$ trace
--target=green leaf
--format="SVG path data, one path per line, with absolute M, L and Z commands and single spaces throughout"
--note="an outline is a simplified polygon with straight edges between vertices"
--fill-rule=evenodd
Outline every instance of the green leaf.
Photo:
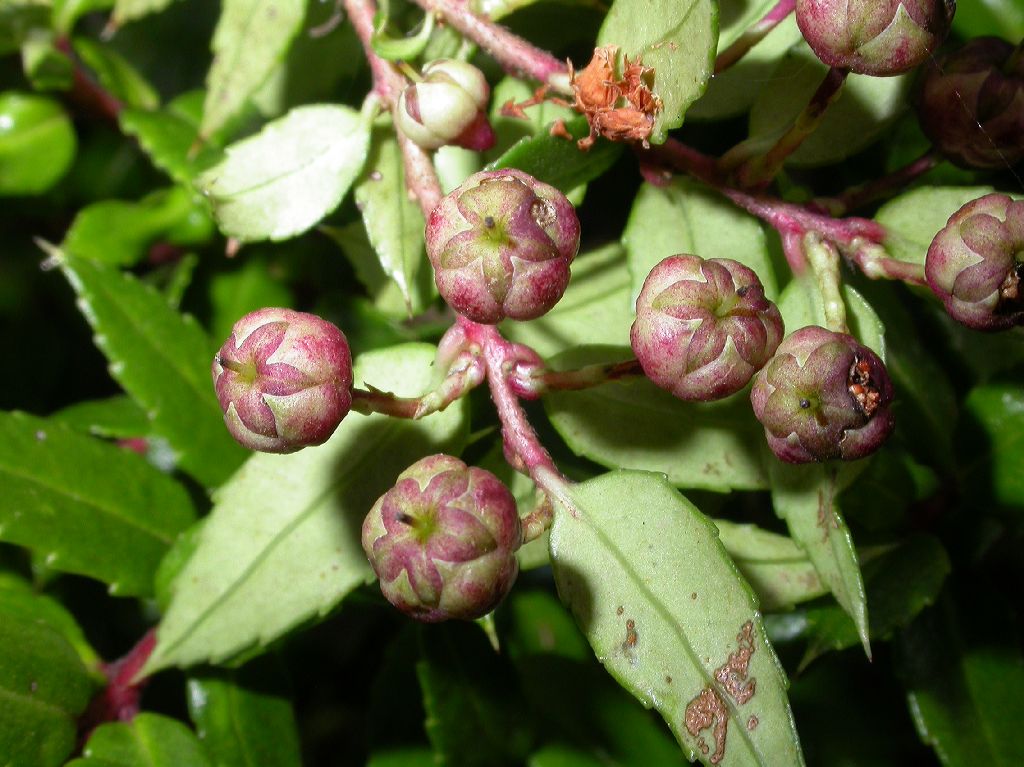
M 299 736 L 284 669 L 273 657 L 250 662 L 240 670 L 204 671 L 188 679 L 188 701 L 190 714 L 200 739 L 219 767 L 301 767 Z
M 576 140 L 585 137 L 589 131 L 586 119 L 581 116 L 567 122 L 566 127 L 573 140 L 544 133 L 530 137 L 524 137 L 487 166 L 487 170 L 507 168 L 516 168 L 567 193 L 601 175 L 615 163 L 623 149 L 621 144 L 600 140 L 587 153 L 578 149 Z
M 453 621 L 442 625 L 425 627 L 421 631 L 421 656 L 416 669 L 421 685 L 426 716 L 425 729 L 434 749 L 437 763 L 452 767 L 489 766 L 520 763 L 529 746 L 530 736 L 522 719 L 523 706 L 510 669 L 495 653 L 483 632 L 469 624 Z
M 941 543 L 931 535 L 919 535 L 868 561 L 863 568 L 870 618 L 869 632 L 872 639 L 888 639 L 896 629 L 907 625 L 926 607 L 935 602 L 950 570 L 950 561 Z M 801 667 L 829 650 L 842 650 L 856 645 L 859 641 L 856 628 L 848 616 L 838 607 L 830 605 L 806 609 L 806 617 L 810 639 Z
M 829 589 L 839 604 L 853 620 L 866 652 L 870 655 L 867 604 L 866 594 L 856 552 L 850 531 L 836 502 L 837 495 L 844 485 L 861 467 L 854 465 L 845 465 L 841 469 L 829 464 L 797 465 L 785 464 L 770 455 L 766 458 L 772 487 L 772 499 L 776 514 L 786 522 L 791 536 L 806 552 L 824 585 Z
M 233 270 L 218 273 L 212 276 L 209 282 L 209 299 L 212 309 L 211 334 L 214 339 L 225 339 L 230 335 L 233 325 L 243 316 L 262 307 L 290 307 L 294 305 L 294 298 L 288 287 L 281 282 L 280 265 L 271 259 L 271 254 L 254 249 L 235 261 Z
M 406 191 L 402 157 L 393 131 L 375 131 L 370 154 L 362 177 L 355 187 L 354 197 L 361 214 L 370 242 L 376 253 L 383 271 L 398 287 L 411 314 L 423 311 L 423 301 L 415 289 L 417 273 L 424 265 L 424 219 L 418 204 L 410 198 Z
M 829 107 L 820 125 L 788 160 L 788 164 L 799 167 L 811 167 L 831 164 L 852 156 L 872 143 L 907 107 L 912 76 L 878 77 L 849 74 L 840 95 Z M 762 87 L 750 113 L 749 129 L 750 137 L 772 142 L 786 130 L 803 110 L 824 78 L 827 70 L 802 40 L 781 60 Z
M 248 99 L 268 77 L 274 68 L 284 57 L 302 25 L 306 8 L 305 0 L 224 0 L 220 17 L 212 41 L 214 59 L 207 78 L 207 91 L 200 132 L 204 136 L 210 136 L 229 122 L 242 108 Z
M 558 589 L 602 663 L 635 696 L 661 713 L 691 760 L 700 759 L 707 764 L 781 766 L 804 764 L 786 695 L 787 680 L 766 637 L 755 599 L 718 540 L 716 527 L 662 478 L 646 472 L 617 471 L 577 485 L 565 485 L 552 495 L 556 513 L 550 538 L 553 566 Z
M 807 554 L 790 538 L 772 533 L 749 524 L 738 524 L 714 519 L 721 542 L 738 569 L 753 589 L 764 611 L 777 611 L 791 608 L 796 604 L 828 593 Z
M 809 325 L 825 326 L 823 299 L 812 274 L 793 279 L 783 291 L 777 303 L 785 324 L 787 334 Z M 887 359 L 885 329 L 871 304 L 858 292 L 846 283 L 841 288 L 847 315 L 847 322 L 851 335 L 876 352 L 883 360 Z
M 551 654 L 582 662 L 590 661 L 592 657 L 589 646 L 563 605 L 553 595 L 546 591 L 517 588 L 509 595 L 497 615 L 504 650 L 516 663 L 531 656 L 542 654 Z
M 530 322 L 505 322 L 502 327 L 503 332 L 513 340 L 531 346 L 544 358 L 570 348 L 582 345 L 608 344 L 629 347 L 629 328 L 636 317 L 629 296 L 630 282 L 622 247 L 617 244 L 610 244 L 599 249 L 579 255 L 572 264 L 572 277 L 564 296 L 546 315 Z
M 381 4 L 382 8 L 379 12 L 383 18 L 378 22 L 371 41 L 373 49 L 379 57 L 388 60 L 401 60 L 410 61 L 416 59 L 426 47 L 430 39 L 434 26 L 435 19 L 433 13 L 426 13 L 417 33 L 403 37 L 393 37 L 386 33 L 388 2 L 384 0 Z
M 980 451 L 971 455 L 967 466 L 968 474 L 965 486 L 984 488 L 990 487 L 995 499 L 1002 504 L 1013 507 L 1024 507 L 1024 387 L 1008 383 L 983 385 L 972 390 L 965 403 L 967 411 L 981 428 L 987 442 Z
M 462 403 L 417 422 L 351 412 L 326 444 L 289 455 L 255 454 L 216 495 L 216 504 L 200 534 L 199 547 L 175 581 L 173 597 L 158 631 L 156 647 L 144 673 L 170 666 L 188 666 L 205 660 L 220 662 L 250 647 L 272 641 L 303 621 L 326 614 L 350 591 L 373 578 L 359 541 L 362 519 L 378 496 L 387 489 L 402 470 L 426 453 L 458 451 L 466 423 Z M 428 387 L 434 349 L 424 345 L 409 345 L 363 354 L 356 363 L 355 381 L 405 395 L 418 395 Z
M 45 30 L 49 28 L 51 11 L 48 0 L 5 0 L 0 6 L 0 54 L 7 54 L 16 52 L 28 36 L 35 30 L 40 29 Z
M 9 91 L 0 93 L 0 196 L 15 196 L 39 194 L 46 191 L 59 181 L 70 167 L 76 151 L 76 135 L 69 119 L 60 104 L 47 97 Z
M 145 595 L 152 592 L 153 572 L 176 534 L 194 518 L 194 509 L 184 489 L 136 454 L 80 434 L 63 425 L 18 413 L 0 415 L 0 473 L 5 491 L 0 497 L 0 539 L 27 547 L 45 558 L 48 566 L 60 571 L 86 574 L 110 584 L 111 593 L 122 595 Z
M 60 255 L 58 263 L 78 295 L 82 310 L 93 329 L 96 343 L 109 360 L 111 374 L 146 411 L 156 433 L 166 438 L 176 452 L 179 465 L 206 486 L 217 486 L 241 464 L 246 453 L 228 436 L 209 376 L 211 343 L 193 317 L 177 313 L 160 293 L 131 276 L 106 265 Z
M 761 489 L 768 486 L 759 446 L 763 441 L 762 429 L 751 413 L 748 393 L 742 392 L 722 400 L 707 403 L 685 402 L 656 387 L 645 378 L 638 376 L 579 391 L 553 391 L 544 396 L 545 408 L 555 428 L 574 452 L 611 468 L 644 469 L 661 472 L 676 486 L 725 492 L 734 489 Z M 595 350 L 583 348 L 567 352 L 553 359 L 554 368 L 568 369 L 595 362 L 607 362 L 629 357 L 628 349 L 596 354 Z
M 96 76 L 101 86 L 108 92 L 128 107 L 144 109 L 156 109 L 160 103 L 159 95 L 138 70 L 125 58 L 109 46 L 100 43 L 90 38 L 83 37 L 75 40 L 74 45 L 75 52 Z
M 703 96 L 695 102 L 687 113 L 688 120 L 714 120 L 737 116 L 749 110 L 772 75 L 778 61 L 783 54 L 802 38 L 794 16 L 792 15 L 783 21 L 741 59 L 726 70 L 715 74 Z M 740 0 L 720 0 L 720 12 L 723 22 L 719 43 L 719 51 L 723 51 L 743 30 L 738 29 L 737 22 L 747 20 L 752 10 L 760 10 L 774 3 L 768 2 L 750 4 L 748 12 L 738 16 L 737 6 L 745 4 Z M 724 22 L 728 13 L 733 20 L 727 29 Z
M 66 91 L 72 88 L 74 77 L 74 66 L 68 55 L 58 47 L 54 34 L 48 29 L 33 29 L 28 32 L 21 46 L 22 64 L 25 76 L 35 91 L 52 90 Z
M 150 425 L 145 413 L 132 399 L 125 395 L 116 395 L 107 399 L 86 401 L 74 404 L 54 413 L 50 416 L 51 420 L 64 424 L 76 430 L 104 438 L 117 439 L 145 436 L 150 432 Z
M 59 634 L 72 646 L 85 666 L 98 671 L 100 663 L 99 657 L 89 643 L 72 614 L 58 601 L 53 597 L 34 591 L 32 585 L 12 573 L 0 572 L 0 613 L 5 619 L 15 619 L 25 623 L 45 626 Z
M 103 724 L 94 731 L 85 746 L 82 758 L 70 762 L 66 767 L 214 767 L 213 763 L 197 737 L 188 727 L 176 720 L 162 715 L 143 712 L 128 722 Z
M 52 21 L 54 30 L 59 34 L 66 36 L 70 34 L 79 18 L 89 13 L 111 9 L 114 4 L 115 0 L 53 0 L 52 9 Z
M 164 172 L 177 183 L 189 186 L 201 171 L 217 162 L 221 157 L 220 150 L 199 141 L 198 132 L 198 119 L 194 105 L 201 92 L 191 92 L 175 100 L 162 109 L 155 110 L 125 109 L 119 114 L 119 125 L 124 133 L 136 139 L 140 146 L 156 167 Z
M 959 614 L 948 599 L 922 614 L 899 638 L 899 670 L 906 687 L 910 711 L 922 740 L 934 748 L 943 767 L 972 767 L 979 765 L 1014 767 L 1024 762 L 1024 733 L 1020 726 L 1020 691 L 1024 685 L 1024 659 L 1021 654 L 1019 638 L 1011 628 L 1015 622 L 1008 610 L 992 609 L 989 596 L 972 595 Z
M 632 61 L 640 57 L 644 66 L 653 68 L 652 91 L 662 100 L 662 109 L 656 117 L 651 142 L 658 144 L 665 142 L 668 130 L 681 126 L 686 109 L 702 94 L 712 74 L 718 34 L 718 7 L 712 0 L 615 0 L 599 32 L 597 42 L 598 46 L 617 45 Z
M 365 118 L 350 108 L 338 105 L 314 105 L 294 109 L 283 117 L 264 126 L 260 133 L 228 147 L 226 159 L 197 178 L 197 184 L 211 200 L 216 218 L 225 234 L 243 241 L 286 239 L 306 231 L 338 206 L 365 162 L 369 140 L 369 128 Z
M 76 738 L 76 718 L 86 709 L 96 683 L 74 648 L 60 632 L 47 621 L 19 614 L 18 610 L 6 611 L 4 591 L 0 590 L 0 751 L 5 767 L 58 767 L 73 750 Z
M 127 23 L 140 19 L 148 15 L 161 12 L 177 0 L 115 0 L 114 10 L 112 20 L 116 26 L 122 26 Z
M 76 216 L 61 246 L 70 256 L 118 266 L 130 266 L 139 262 L 147 253 L 149 246 L 161 239 L 176 239 L 169 236 L 175 229 L 193 218 L 209 218 L 202 207 L 196 204 L 195 195 L 189 190 L 178 186 L 151 193 L 138 202 L 113 200 L 94 203 L 83 208 Z
M 885 246 L 891 256 L 900 260 L 924 265 L 927 251 L 934 237 L 946 224 L 950 216 L 967 203 L 994 191 L 992 187 L 982 186 L 978 187 L 921 187 L 894 198 L 881 207 L 875 216 L 875 220 L 886 228 Z
M 953 31 L 965 39 L 986 35 L 998 34 L 1005 39 L 1010 41 L 1019 40 L 1024 36 L 1024 7 L 1015 0 L 987 0 L 979 3 L 964 3 L 957 10 L 953 24 Z
M 677 179 L 665 188 L 644 183 L 635 199 L 622 238 L 627 254 L 634 302 L 651 270 L 663 259 L 676 254 L 687 253 L 706 258 L 730 258 L 743 264 L 756 272 L 764 286 L 767 297 L 774 300 L 779 292 L 768 249 L 765 233 L 758 221 L 709 188 L 687 179 Z

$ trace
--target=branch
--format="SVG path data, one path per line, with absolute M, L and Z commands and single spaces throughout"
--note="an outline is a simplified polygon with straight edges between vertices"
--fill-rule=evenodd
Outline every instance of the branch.
M 721 73 L 736 63 L 752 48 L 763 39 L 781 22 L 793 12 L 796 0 L 780 0 L 762 18 L 747 30 L 730 46 L 718 54 L 715 64 L 715 74 Z
M 816 198 L 813 203 L 836 217 L 902 190 L 920 176 L 934 168 L 942 159 L 934 149 L 929 149 L 920 157 L 903 167 L 885 176 L 848 189 L 835 197 Z
M 129 721 L 135 717 L 139 710 L 139 700 L 147 679 L 135 680 L 151 654 L 156 644 L 156 631 L 151 628 L 124 657 L 117 661 L 104 665 L 102 669 L 108 680 L 108 684 L 90 703 L 86 711 L 79 720 L 79 742 L 84 743 L 92 731 L 101 724 L 114 721 Z

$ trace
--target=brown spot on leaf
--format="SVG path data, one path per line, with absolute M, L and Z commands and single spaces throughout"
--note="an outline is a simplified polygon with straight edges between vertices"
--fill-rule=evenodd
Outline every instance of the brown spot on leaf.
M 753 731 L 758 726 L 759 722 L 758 717 L 752 716 L 748 719 L 747 726 L 748 731 Z
M 747 703 L 755 695 L 756 685 L 756 679 L 748 679 L 749 666 L 751 658 L 756 649 L 754 639 L 752 622 L 748 621 L 743 626 L 737 637 L 737 650 L 730 654 L 728 660 L 714 672 L 715 678 L 725 691 L 731 697 L 740 705 Z
M 622 615 L 624 611 L 624 607 L 620 605 L 617 609 L 616 611 L 616 615 L 620 616 Z
M 638 635 L 635 626 L 635 621 L 629 618 L 626 622 L 626 637 L 622 646 L 624 651 L 628 651 L 635 647 L 638 641 Z
M 717 764 L 724 758 L 728 723 L 728 713 L 726 705 L 713 687 L 709 685 L 687 704 L 684 714 L 684 724 L 691 736 L 697 739 L 698 747 L 705 756 L 710 752 L 710 748 L 702 732 L 710 728 L 715 750 L 710 757 L 711 764 Z
M 691 600 L 695 600 L 699 597 L 698 596 L 696 592 L 692 592 L 690 596 Z

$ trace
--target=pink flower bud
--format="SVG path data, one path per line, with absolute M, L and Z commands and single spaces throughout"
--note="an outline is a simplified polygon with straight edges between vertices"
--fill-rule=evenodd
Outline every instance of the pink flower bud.
M 435 149 L 450 143 L 479 152 L 494 146 L 495 136 L 485 114 L 490 92 L 489 87 L 481 71 L 468 63 L 454 60 L 441 59 L 432 62 L 424 68 L 422 81 L 409 86 L 400 94 L 396 112 L 397 127 L 423 149 Z
M 334 325 L 314 315 L 281 308 L 265 308 L 246 315 L 235 324 L 230 335 L 214 358 L 212 372 L 217 395 L 230 433 L 244 447 L 265 452 L 285 453 L 326 442 L 351 407 L 353 378 L 349 346 L 343 333 Z
M 564 294 L 570 275 L 569 266 L 578 249 L 580 228 L 573 206 L 560 191 L 520 171 L 511 169 L 475 173 L 433 209 L 426 227 L 426 248 L 440 293 L 454 310 L 476 322 L 494 324 L 507 317 L 519 320 L 533 319 L 547 312 Z
M 421 459 L 401 473 L 395 486 L 380 497 L 367 516 L 362 527 L 362 545 L 377 576 L 384 596 L 397 608 L 420 621 L 435 622 L 452 618 L 475 619 L 491 611 L 508 593 L 519 571 L 515 551 L 521 545 L 522 533 L 515 501 L 507 487 L 490 472 L 470 466 L 451 456 L 440 454 Z

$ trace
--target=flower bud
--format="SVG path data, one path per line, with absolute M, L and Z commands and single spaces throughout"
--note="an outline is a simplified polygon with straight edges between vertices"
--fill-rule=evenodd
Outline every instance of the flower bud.
M 877 76 L 895 75 L 909 70 L 928 58 L 948 33 L 955 8 L 955 0 L 796 0 L 796 17 L 801 33 L 820 60 L 829 66 L 848 69 L 856 73 Z
M 783 336 L 783 321 L 777 307 L 765 298 L 763 287 L 755 272 L 731 259 L 702 259 L 696 255 L 671 256 L 660 262 L 647 277 L 636 303 L 637 316 L 631 330 L 631 345 L 646 375 L 657 385 L 683 400 L 713 400 L 738 392 L 773 355 Z
M 476 322 L 494 324 L 507 317 L 519 320 L 533 319 L 547 312 L 564 294 L 570 275 L 569 266 L 578 249 L 580 230 L 574 207 L 560 191 L 516 169 L 477 172 L 443 199 L 433 210 L 426 225 L 426 247 L 440 294 L 455 311 Z
M 397 608 L 420 621 L 435 622 L 452 618 L 475 619 L 491 611 L 508 593 L 519 571 L 515 551 L 521 545 L 522 532 L 515 501 L 507 487 L 489 471 L 467 465 L 453 456 L 438 454 L 421 459 L 399 475 L 396 485 L 377 500 L 362 526 L 362 545 L 379 581 L 384 596 Z
M 979 330 L 1000 330 L 1024 323 L 1024 201 L 1015 201 L 1005 194 L 993 193 L 968 203 L 950 217 L 946 225 L 934 238 L 926 255 L 925 272 L 929 287 L 943 302 L 947 312 L 955 319 L 967 326 Z
M 893 418 L 890 408 L 893 395 L 892 384 L 883 363 L 875 353 L 848 335 L 809 325 L 783 339 L 773 359 L 755 376 L 750 398 L 754 412 L 763 425 L 770 448 L 782 461 L 801 463 L 836 459 L 851 460 L 866 456 L 881 446 L 892 430 Z
M 489 87 L 483 74 L 475 66 L 456 60 L 441 59 L 432 62 L 424 68 L 422 81 L 409 86 L 400 94 L 396 114 L 398 128 L 423 149 L 435 149 L 450 143 L 479 152 L 494 146 L 495 136 L 485 113 L 489 97 Z
M 229 432 L 244 447 L 265 452 L 286 453 L 326 442 L 351 407 L 353 382 L 350 352 L 345 335 L 334 325 L 314 315 L 281 308 L 266 308 L 248 314 L 236 322 L 229 337 L 214 358 L 212 372 L 217 395 Z
M 968 168 L 1001 168 L 1014 165 L 1024 159 L 1024 55 L 1015 55 L 1014 45 L 995 37 L 981 37 L 969 41 L 966 45 L 929 65 L 922 81 L 917 101 L 918 115 L 922 129 L 935 146 L 955 164 Z

